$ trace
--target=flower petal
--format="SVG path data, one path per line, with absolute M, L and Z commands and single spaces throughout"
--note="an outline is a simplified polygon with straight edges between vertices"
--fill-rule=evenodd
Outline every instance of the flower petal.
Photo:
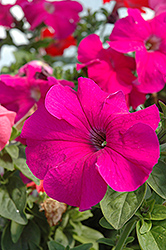
M 134 125 L 126 131 L 126 133 L 120 135 L 119 137 L 114 134 L 113 138 L 108 138 L 107 143 L 108 147 L 106 146 L 104 154 L 99 157 L 97 163 L 98 168 L 101 175 L 108 185 L 110 185 L 114 190 L 119 191 L 134 191 L 145 182 L 148 178 L 151 172 L 153 167 L 157 162 L 160 154 L 159 149 L 159 143 L 156 134 L 152 128 L 145 124 L 138 123 Z

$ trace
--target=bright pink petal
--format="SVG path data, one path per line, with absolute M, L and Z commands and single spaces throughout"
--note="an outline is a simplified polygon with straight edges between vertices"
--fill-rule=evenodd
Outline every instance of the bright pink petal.
M 45 102 L 46 108 L 50 114 L 54 116 L 59 119 L 63 119 L 75 127 L 84 127 L 84 129 L 89 127 L 85 114 L 83 113 L 81 105 L 77 97 L 77 95 L 75 91 L 70 88 L 71 87 L 65 86 L 65 87 L 59 84 L 54 86 L 49 90 L 49 91 L 46 96 Z
M 132 88 L 131 82 L 132 74 L 127 67 L 125 70 L 121 69 L 120 68 L 120 72 L 117 71 L 117 72 L 112 68 L 110 64 L 109 64 L 105 61 L 101 61 L 97 63 L 91 63 L 88 67 L 88 74 L 89 78 L 93 79 L 102 89 L 103 90 L 109 93 L 113 93 L 119 90 L 121 90 L 126 94 L 130 92 Z M 128 77 L 125 77 L 125 73 L 126 75 Z M 133 78 L 134 80 L 134 75 Z M 129 72 L 129 76 L 128 74 Z
M 129 14 L 130 15 L 117 21 L 113 30 L 110 36 L 110 42 L 108 42 L 111 48 L 112 48 L 120 52 L 124 52 L 125 53 L 139 50 L 139 51 L 145 48 L 144 41 L 146 39 L 151 35 L 151 32 L 149 23 L 144 20 L 141 16 L 140 12 L 138 10 L 134 9 L 130 9 L 128 10 Z
M 160 91 L 163 88 L 165 84 L 164 76 L 166 75 L 166 55 L 163 54 L 157 51 L 153 52 L 149 52 L 145 51 L 143 52 L 137 52 L 136 55 L 137 68 L 138 76 L 138 82 L 141 84 L 137 86 L 137 87 L 140 92 L 147 93 L 151 93 Z
M 78 61 L 83 62 L 81 63 L 86 63 L 92 60 L 97 59 L 99 55 L 98 55 L 100 51 L 103 47 L 102 46 L 102 42 L 100 40 L 99 36 L 95 34 L 92 34 L 88 36 L 81 41 L 78 48 Z
M 3 107 L 1 105 L 0 108 L 0 150 L 2 150 L 5 146 L 8 141 L 9 141 L 12 129 L 11 129 L 14 124 L 14 120 L 16 115 L 16 113 L 9 111 Z
M 133 83 L 133 87 L 132 90 L 128 96 L 127 99 L 128 105 L 129 107 L 132 106 L 134 110 L 135 109 L 141 104 L 144 104 L 146 100 L 146 95 L 143 93 L 139 92 L 136 86 L 135 87 Z
M 121 133 L 122 133 L 131 127 L 135 124 L 140 122 L 148 125 L 155 130 L 156 130 L 160 121 L 160 117 L 159 114 L 158 109 L 155 104 L 147 108 L 133 113 L 123 114 L 122 115 L 117 117 L 112 121 L 112 125 L 115 127 L 120 129 Z M 122 125 L 123 123 L 123 127 Z
M 80 207 L 80 210 L 85 210 L 98 203 L 104 196 L 107 190 L 107 186 L 105 182 L 99 174 L 97 169 L 95 165 L 96 161 L 96 156 L 85 156 L 83 151 L 80 147 L 80 153 L 75 153 L 70 150 L 70 153 L 66 160 L 58 166 L 58 165 L 48 171 L 46 176 L 44 179 L 44 188 L 47 194 L 51 197 L 59 201 L 64 202 L 72 206 L 76 206 Z
M 108 185 L 110 185 L 114 190 L 122 192 L 125 191 L 134 191 L 145 182 L 148 178 L 151 172 L 153 167 L 157 162 L 160 154 L 159 149 L 159 143 L 156 134 L 152 128 L 145 124 L 138 123 L 129 128 L 126 132 L 118 138 L 115 134 L 112 139 L 108 138 L 107 141 L 107 145 L 104 153 L 98 159 L 97 164 L 99 171 L 101 175 Z

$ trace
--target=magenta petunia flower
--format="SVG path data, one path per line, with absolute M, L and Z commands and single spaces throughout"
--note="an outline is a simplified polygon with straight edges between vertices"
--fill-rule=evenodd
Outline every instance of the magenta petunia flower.
M 58 80 L 53 77 L 50 77 L 47 71 L 47 67 L 51 72 L 51 68 L 47 65 L 41 65 L 37 64 L 33 62 L 25 65 L 19 69 L 19 74 L 14 76 L 8 75 L 0 75 L 0 104 L 8 109 L 17 113 L 15 121 L 16 122 L 19 120 L 33 107 L 35 103 L 39 104 L 44 102 L 45 96 L 50 87 L 56 84 L 59 82 L 63 85 L 67 85 L 73 87 L 75 83 L 64 80 Z
M 91 34 L 82 40 L 78 48 L 78 60 L 83 64 L 77 64 L 77 70 L 87 66 L 88 73 L 88 77 L 95 81 L 103 90 L 109 93 L 113 93 L 119 90 L 122 90 L 126 96 L 127 101 L 128 100 L 131 92 L 133 93 L 133 87 L 138 93 L 137 86 L 132 82 L 136 80 L 136 78 L 132 72 L 136 69 L 135 62 L 134 58 L 127 56 L 112 49 L 113 48 L 104 49 L 100 40 L 99 36 L 95 34 Z M 144 103 L 145 99 L 145 95 L 139 92 L 139 97 L 135 103 L 133 98 L 133 101 L 129 103 L 135 108 L 140 104 Z
M 79 15 L 77 14 L 83 10 L 83 9 L 81 4 L 76 1 L 67 0 L 61 1 L 55 1 L 51 2 L 44 0 L 34 0 L 30 2 L 27 0 L 17 0 L 16 4 L 20 5 L 24 12 L 25 16 L 27 20 L 30 24 L 32 30 L 42 23 L 42 22 L 46 24 L 47 26 L 51 26 L 55 31 L 56 37 L 60 39 L 66 38 L 67 37 L 75 31 L 76 25 L 79 20 Z
M 102 199 L 106 192 L 107 184 L 117 191 L 132 191 L 136 189 L 146 181 L 154 166 L 157 162 L 159 157 L 159 144 L 155 131 L 160 120 L 157 107 L 154 105 L 146 109 L 129 114 L 126 104 L 124 96 L 121 91 L 114 94 L 109 94 L 101 90 L 91 79 L 83 78 L 79 78 L 78 87 L 77 92 L 66 86 L 58 85 L 53 86 L 46 95 L 45 106 L 40 106 L 38 109 L 24 124 L 21 136 L 26 139 L 27 145 L 26 151 L 27 163 L 34 175 L 40 179 L 44 179 L 44 189 L 49 196 L 61 202 L 80 207 L 80 210 L 85 210 L 96 204 Z
M 8 110 L 0 105 L 0 150 L 2 150 L 5 146 L 9 140 L 11 135 L 12 127 L 14 125 L 14 121 L 16 114 L 15 112 L 12 112 Z
M 14 6 L 10 4 L 7 4 L 5 5 L 1 3 L 1 0 L 0 2 L 0 25 L 7 27 L 7 28 L 11 28 L 14 23 L 14 19 L 11 13 L 10 12 L 10 8 Z
M 125 53 L 135 51 L 136 63 L 138 78 L 140 85 L 137 86 L 139 91 L 146 93 L 158 92 L 164 87 L 166 78 L 166 24 L 165 20 L 166 16 L 166 13 L 161 14 L 148 21 L 145 21 L 138 10 L 128 9 L 129 16 L 126 17 L 116 22 L 115 26 L 110 36 L 111 42 L 108 42 L 111 47 L 117 51 Z

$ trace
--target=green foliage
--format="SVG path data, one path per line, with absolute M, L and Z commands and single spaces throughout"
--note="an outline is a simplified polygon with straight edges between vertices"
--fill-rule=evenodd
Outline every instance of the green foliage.
M 38 185 L 40 184 L 39 178 L 38 180 L 31 172 L 26 163 L 26 160 L 22 158 L 20 158 L 16 160 L 15 159 L 14 164 L 15 168 L 19 170 L 28 178 L 33 181 Z
M 166 248 L 166 220 L 162 221 L 160 221 L 154 222 L 152 228 L 146 232 L 143 231 L 142 233 L 141 228 L 141 223 L 139 220 L 137 223 L 137 227 L 136 225 L 137 230 L 137 234 L 139 242 L 140 245 L 143 250 L 147 250 L 151 249 L 156 250 L 165 250 Z
M 21 179 L 15 176 L 11 176 L 8 180 L 8 181 L 5 185 L 1 185 L 0 188 L 0 215 L 3 217 L 13 220 L 18 223 L 22 225 L 24 225 L 28 223 L 24 210 L 25 210 L 26 200 L 26 188 Z
M 21 233 L 21 236 L 18 240 L 17 238 L 17 242 L 13 242 L 13 238 L 11 235 L 11 225 L 12 224 L 8 223 L 3 232 L 2 237 L 2 250 L 29 250 L 27 249 L 33 250 L 40 249 L 38 245 L 39 245 L 40 241 L 40 231 L 38 226 L 32 221 L 30 221 L 23 229 Z M 14 239 L 16 239 L 15 237 Z
M 156 164 L 153 168 L 153 170 L 148 180 L 148 183 L 153 190 L 164 199 L 166 199 L 166 170 L 165 172 L 166 167 L 166 163 L 163 161 L 159 160 L 158 164 Z
M 139 188 L 135 191 L 131 192 L 117 192 L 113 190 L 110 188 L 108 188 L 107 192 L 104 198 L 100 203 L 101 205 L 101 209 L 107 221 L 116 229 L 120 229 L 135 213 L 142 203 L 145 196 L 146 190 L 146 185 L 144 184 Z
M 87 244 L 83 244 L 75 247 L 73 248 L 66 247 L 66 248 L 62 245 L 54 241 L 49 241 L 48 244 L 49 250 L 66 250 L 64 249 L 69 250 L 89 250 L 92 246 L 92 244 L 91 243 Z

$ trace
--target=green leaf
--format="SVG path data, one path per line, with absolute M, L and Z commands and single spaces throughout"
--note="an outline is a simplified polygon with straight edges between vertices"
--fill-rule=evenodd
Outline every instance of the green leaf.
M 22 158 L 20 158 L 14 161 L 14 163 L 15 167 L 21 171 L 25 176 L 33 181 L 38 185 L 40 184 L 40 180 L 34 176 L 28 167 L 26 163 L 26 160 Z
M 156 204 L 155 204 L 153 209 L 151 213 L 151 220 L 162 220 L 166 219 L 166 207 L 164 205 Z
M 135 227 L 136 223 L 136 219 L 131 219 L 125 226 L 123 229 L 122 233 L 121 233 L 119 238 L 114 249 L 115 250 L 119 250 L 123 249 L 124 245 L 125 247 L 125 242 L 127 245 L 128 241 L 127 240 L 130 234 Z
M 89 250 L 92 246 L 92 244 L 90 243 L 86 243 L 88 244 L 83 244 L 75 247 L 71 249 L 74 250 Z
M 9 145 L 5 147 L 5 149 L 10 156 L 15 159 L 17 159 L 19 155 L 19 150 L 17 146 L 15 145 Z
M 81 235 L 73 235 L 73 238 L 81 243 L 91 243 L 93 244 L 93 248 L 97 250 L 98 250 L 98 245 L 97 241 L 99 238 L 103 238 L 103 235 L 98 231 L 83 225 L 82 224 L 81 230 L 82 228 L 82 232 Z
M 29 241 L 31 242 L 28 242 L 29 250 L 42 250 L 40 247 L 33 242 Z
M 103 214 L 107 221 L 116 229 L 120 229 L 135 213 L 142 203 L 146 193 L 146 185 L 144 184 L 139 188 L 135 191 L 131 192 L 117 192 L 113 190 L 109 187 L 105 196 L 101 202 L 100 203 Z
M 140 233 L 141 223 L 140 221 L 137 222 L 137 226 L 136 227 L 138 240 L 141 247 L 141 249 L 146 250 L 152 249 L 155 250 L 165 250 L 166 248 L 166 220 L 162 221 L 157 221 L 157 223 L 153 223 L 153 226 L 151 230 L 144 234 L 142 234 Z
M 158 164 L 156 164 L 153 168 L 153 170 L 147 182 L 154 191 L 164 199 L 166 199 L 166 170 L 165 172 L 166 167 L 166 163 L 160 160 L 159 160 Z
M 74 209 L 73 209 L 69 211 L 69 214 L 72 219 L 72 221 L 76 222 L 80 222 L 87 219 L 91 217 L 93 217 L 93 215 L 90 210 L 85 211 L 81 212 L 78 210 L 78 208 Z
M 141 214 L 141 217 L 140 218 L 143 218 L 147 220 L 151 220 L 151 213 L 153 209 L 155 204 L 155 200 L 153 199 L 149 199 L 151 200 L 144 200 L 143 204 L 142 205 L 139 210 L 140 210 Z M 136 213 L 139 218 L 139 216 L 136 211 Z
M 21 235 L 23 230 L 25 226 L 23 225 L 21 225 L 15 222 L 16 221 L 11 221 L 11 229 L 10 227 L 11 234 L 11 238 L 14 244 L 15 243 L 16 243 L 20 237 L 20 235 Z
M 65 247 L 58 243 L 59 242 L 53 241 L 49 241 L 48 244 L 48 249 L 51 250 L 65 250 Z
M 108 238 L 100 238 L 102 239 L 98 239 L 97 242 L 100 243 L 110 246 L 114 246 L 115 245 L 114 241 Z
M 163 102 L 159 101 L 160 106 L 163 112 L 162 125 L 165 129 L 166 127 L 166 106 Z
M 102 217 L 99 222 L 99 224 L 104 228 L 109 229 L 111 229 L 109 230 L 114 229 L 112 226 L 113 225 L 109 225 L 111 224 L 104 218 L 106 217 Z
M 82 231 L 82 227 L 81 229 L 82 225 L 81 222 L 73 222 L 70 218 L 69 223 L 72 227 L 74 229 L 72 230 L 73 232 L 74 233 L 78 235 L 81 235 Z
M 14 169 L 14 166 L 13 161 L 10 155 L 5 153 L 6 154 L 3 154 L 0 158 L 0 166 L 11 171 L 15 170 Z
M 144 234 L 150 231 L 152 226 L 152 222 L 150 220 L 145 222 L 142 218 L 141 220 L 142 224 L 140 228 L 140 234 Z
M 62 228 L 60 227 L 59 226 L 56 230 L 54 238 L 55 241 L 61 244 L 65 247 L 69 244 L 68 238 L 67 237 L 64 233 Z
M 11 141 L 15 139 L 15 138 L 19 136 L 20 132 L 21 131 L 18 131 L 13 125 L 12 130 L 12 132 L 10 138 L 9 142 L 10 141 Z
M 15 176 L 11 176 L 9 179 L 9 182 L 5 185 L 1 185 L 0 188 L 0 215 L 3 217 L 7 218 L 16 222 L 23 225 L 27 224 L 27 219 L 24 212 L 25 207 L 26 203 L 26 188 L 21 179 Z
M 29 242 L 33 242 L 34 244 L 38 246 L 40 242 L 40 231 L 37 225 L 32 221 L 30 221 L 24 228 L 20 238 L 19 239 L 16 243 L 13 243 L 10 232 L 10 223 L 8 223 L 3 232 L 2 237 L 1 243 L 2 247 L 2 250 L 27 250 L 27 249 L 29 250 Z M 38 249 L 40 248 L 35 248 Z
M 49 240 L 48 245 L 49 250 L 65 250 L 65 247 L 59 243 L 58 243 L 54 241 L 50 241 Z

